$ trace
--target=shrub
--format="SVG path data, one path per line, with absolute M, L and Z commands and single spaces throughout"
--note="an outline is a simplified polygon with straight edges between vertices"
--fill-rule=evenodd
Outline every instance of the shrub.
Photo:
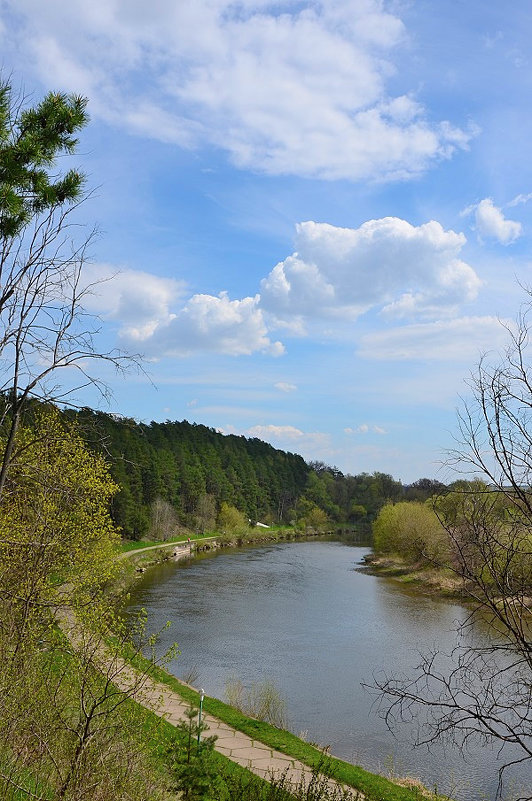
M 445 531 L 431 506 L 420 502 L 401 502 L 394 505 L 390 504 L 383 507 L 373 525 L 374 544 L 376 551 L 386 553 L 396 553 L 408 559 L 418 560 L 422 558 L 435 559 L 439 558 L 446 550 L 448 539 Z

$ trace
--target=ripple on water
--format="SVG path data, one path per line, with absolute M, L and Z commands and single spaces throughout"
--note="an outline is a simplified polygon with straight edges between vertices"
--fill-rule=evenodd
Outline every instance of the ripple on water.
M 468 611 L 454 602 L 406 591 L 394 581 L 355 570 L 366 549 L 333 542 L 310 542 L 287 543 L 227 551 L 188 562 L 165 564 L 142 575 L 131 597 L 131 608 L 147 608 L 150 628 L 159 629 L 170 619 L 172 627 L 163 631 L 158 648 L 162 654 L 174 640 L 179 643 L 180 655 L 168 668 L 178 676 L 197 666 L 201 684 L 209 694 L 223 698 L 226 679 L 236 675 L 246 683 L 267 678 L 273 680 L 286 700 L 290 728 L 295 732 L 307 731 L 309 740 L 330 745 L 333 754 L 376 771 L 411 775 L 421 778 L 427 786 L 453 794 L 460 801 L 476 801 L 495 798 L 498 778 L 496 750 L 485 747 L 471 748 L 465 761 L 456 750 L 434 747 L 430 753 L 410 747 L 409 731 L 401 730 L 395 739 L 376 714 L 372 697 L 360 686 L 381 670 L 409 673 L 417 663 L 420 649 L 452 650 L 456 622 L 463 621 Z M 523 787 L 530 777 L 522 773 L 519 780 Z M 478 629 L 473 635 L 480 639 L 486 635 Z

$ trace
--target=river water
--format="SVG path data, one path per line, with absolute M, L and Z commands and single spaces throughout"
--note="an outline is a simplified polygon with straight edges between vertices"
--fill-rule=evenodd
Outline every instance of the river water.
M 361 686 L 383 671 L 411 673 L 419 661 L 419 651 L 433 647 L 450 652 L 455 641 L 455 625 L 466 618 L 467 610 L 459 604 L 409 591 L 397 582 L 357 570 L 367 549 L 328 541 L 286 543 L 225 551 L 184 562 L 168 562 L 150 569 L 139 579 L 131 596 L 130 609 L 146 608 L 150 630 L 159 630 L 169 620 L 172 626 L 163 631 L 157 648 L 162 654 L 175 640 L 181 653 L 167 667 L 178 677 L 197 667 L 199 676 L 194 685 L 203 687 L 208 695 L 224 698 L 225 681 L 238 676 L 245 685 L 266 679 L 273 681 L 286 701 L 289 729 L 311 741 L 330 746 L 332 754 L 376 772 L 419 777 L 429 788 L 448 793 L 460 801 L 494 800 L 498 783 L 496 750 L 472 746 L 465 760 L 455 749 L 412 748 L 408 730 L 402 729 L 393 737 L 377 713 L 374 698 Z M 521 773 L 506 781 L 504 799 L 517 798 L 531 777 Z

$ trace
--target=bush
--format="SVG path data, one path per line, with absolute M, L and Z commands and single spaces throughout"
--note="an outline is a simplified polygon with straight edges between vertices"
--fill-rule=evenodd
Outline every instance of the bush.
M 374 546 L 376 551 L 384 553 L 396 553 L 410 560 L 418 560 L 423 558 L 434 559 L 440 558 L 446 552 L 448 540 L 446 533 L 432 507 L 426 504 L 417 502 L 401 502 L 394 505 L 390 504 L 383 507 L 373 525 Z
M 223 502 L 219 514 L 218 513 L 217 525 L 222 534 L 233 534 L 237 535 L 242 534 L 246 531 L 249 526 L 247 518 L 235 507 Z

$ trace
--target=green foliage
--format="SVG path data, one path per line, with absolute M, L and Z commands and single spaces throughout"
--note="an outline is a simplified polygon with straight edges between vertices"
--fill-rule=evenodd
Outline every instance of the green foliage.
M 91 638 L 75 647 L 59 636 L 50 632 L 46 639 L 46 648 L 25 648 L 23 667 L 15 676 L 3 665 L 3 677 L 10 679 L 9 687 L 3 689 L 0 711 L 0 754 L 3 758 L 0 776 L 0 797 L 6 801 L 19 801 L 15 785 L 25 784 L 41 793 L 37 798 L 71 801 L 86 798 L 96 801 L 141 801 L 147 797 L 154 797 L 158 781 L 136 724 L 137 720 L 133 708 L 127 706 L 128 691 L 118 692 L 109 679 L 118 677 L 96 663 L 93 650 L 94 642 Z M 7 651 L 0 645 L 3 658 Z
M 297 503 L 295 511 L 296 522 L 299 527 L 315 532 L 319 532 L 326 531 L 330 524 L 329 518 L 324 510 L 305 496 L 303 496 Z
M 523 599 L 528 597 L 532 588 L 532 536 L 527 515 L 519 504 L 514 503 L 510 492 L 503 492 L 480 480 L 455 482 L 451 487 L 451 491 L 437 499 L 435 510 L 443 522 L 448 535 L 450 564 L 466 581 L 480 584 L 484 592 L 495 595 L 496 600 L 513 594 Z
M 309 474 L 307 486 L 296 507 L 296 519 L 303 519 L 316 506 L 327 515 L 329 525 L 334 524 L 350 525 L 360 533 L 370 533 L 372 522 L 384 504 L 401 500 L 406 489 L 388 474 L 376 472 L 372 474 L 344 475 L 336 468 L 315 462 L 310 464 L 314 471 Z
M 484 481 L 478 479 L 469 481 L 465 480 L 458 480 L 449 485 L 447 492 L 438 496 L 435 500 L 434 505 L 435 510 L 439 513 L 449 526 L 460 526 L 478 512 L 487 512 L 486 501 L 488 500 L 491 507 L 491 517 L 500 519 L 504 514 L 504 508 L 509 506 L 506 498 L 500 493 L 494 493 Z
M 405 488 L 404 500 L 422 502 L 440 495 L 446 491 L 447 487 L 440 481 L 428 478 L 422 478 Z
M 121 489 L 112 499 L 112 518 L 129 539 L 171 536 L 177 525 L 201 532 L 208 531 L 223 505 L 239 510 L 247 520 L 272 523 L 298 521 L 317 530 L 340 526 L 351 526 L 359 533 L 370 535 L 372 523 L 385 503 L 402 501 L 411 491 L 421 500 L 431 496 L 442 484 L 425 478 L 410 487 L 404 487 L 390 475 L 378 472 L 344 475 L 336 468 L 319 463 L 306 464 L 300 456 L 278 450 L 260 440 L 221 434 L 213 429 L 186 421 L 143 424 L 84 408 L 81 412 L 65 411 L 67 417 L 77 420 L 86 442 L 97 452 L 103 452 L 110 457 L 112 477 Z
M 83 185 L 83 177 L 77 170 L 71 170 L 61 177 L 56 175 L 56 162 L 61 155 L 73 152 L 77 142 L 74 134 L 87 123 L 86 100 L 80 97 L 50 92 L 36 107 L 20 110 L 20 105 L 9 84 L 3 82 L 0 86 L 0 240 L 14 238 L 36 216 L 49 209 L 78 199 Z
M 367 515 L 367 510 L 363 505 L 354 501 L 351 505 L 349 517 L 355 521 L 364 519 Z
M 192 706 L 186 713 L 186 719 L 175 726 L 175 733 L 169 751 L 175 783 L 174 789 L 181 793 L 181 797 L 186 801 L 208 801 L 213 798 L 213 792 L 221 784 L 217 764 L 213 758 L 214 746 L 217 737 L 203 737 L 204 732 L 209 728 L 203 723 L 199 721 L 199 708 Z
M 440 558 L 448 546 L 448 537 L 431 505 L 417 502 L 401 502 L 384 506 L 373 524 L 374 547 L 377 552 L 399 554 L 410 560 L 418 560 L 424 558 Z
M 117 536 L 107 508 L 116 489 L 103 458 L 89 451 L 78 434 L 54 408 L 37 407 L 16 433 L 12 460 L 0 506 L 0 764 L 0 796 L 10 801 L 20 798 L 18 787 L 33 785 L 36 797 L 74 801 L 90 797 L 94 801 L 141 801 L 155 790 L 142 747 L 125 704 L 142 681 L 123 667 L 119 632 L 117 646 L 102 659 L 102 631 L 117 624 L 108 611 L 113 601 L 102 592 L 101 585 L 116 575 Z M 70 642 L 58 631 L 54 622 L 57 615 L 70 630 Z M 75 627 L 73 609 L 83 620 L 83 628 Z
M 236 508 L 224 502 L 223 501 L 217 519 L 217 526 L 222 534 L 235 535 L 243 534 L 249 526 L 248 521 L 242 512 Z
M 121 489 L 112 502 L 112 517 L 128 538 L 141 538 L 150 532 L 149 523 L 154 505 L 162 501 L 170 505 L 177 515 L 179 523 L 193 530 L 208 530 L 223 503 L 241 510 L 246 520 L 280 519 L 289 520 L 291 509 L 304 489 L 310 469 L 300 456 L 283 452 L 257 439 L 223 435 L 205 426 L 181 422 L 138 424 L 133 421 L 85 409 L 80 412 L 67 412 L 68 416 L 77 419 L 91 448 L 110 455 L 112 476 Z
M 68 582 L 79 597 L 112 575 L 111 563 L 119 539 L 108 512 L 109 502 L 118 489 L 110 477 L 107 466 L 101 456 L 90 453 L 76 431 L 66 427 L 58 412 L 53 407 L 37 411 L 33 425 L 19 427 L 15 441 L 14 456 L 4 493 L 0 500 L 0 558 L 4 567 L 0 576 L 0 593 L 13 593 L 20 600 L 13 606 L 24 616 L 28 615 L 29 607 L 59 602 L 64 593 L 60 586 Z

